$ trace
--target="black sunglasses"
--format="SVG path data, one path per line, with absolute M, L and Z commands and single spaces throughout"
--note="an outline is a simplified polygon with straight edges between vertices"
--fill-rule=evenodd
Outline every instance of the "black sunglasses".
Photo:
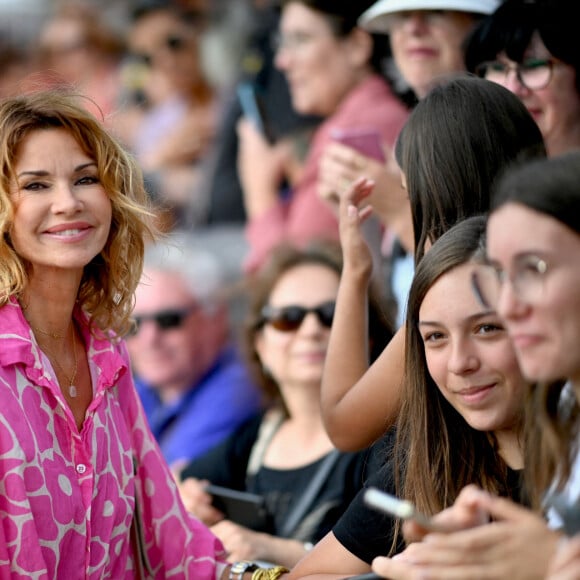
M 161 332 L 162 331 L 178 328 L 182 326 L 185 319 L 196 310 L 198 309 L 199 305 L 195 305 L 185 309 L 167 310 L 151 314 L 137 315 L 133 317 L 133 327 L 130 336 L 134 336 L 137 335 L 144 321 L 153 321 Z
M 174 53 L 181 51 L 186 45 L 186 41 L 183 37 L 175 35 L 170 35 L 165 38 L 163 43 L 163 47 Z M 153 64 L 154 56 L 148 53 L 133 53 L 132 57 L 145 65 L 149 67 Z
M 267 305 L 262 309 L 261 316 L 261 324 L 269 324 L 274 328 L 283 332 L 289 332 L 297 330 L 300 326 L 305 318 L 310 313 L 315 313 L 320 324 L 329 329 L 332 325 L 335 309 L 335 301 L 330 301 L 311 308 L 294 305 L 278 308 Z

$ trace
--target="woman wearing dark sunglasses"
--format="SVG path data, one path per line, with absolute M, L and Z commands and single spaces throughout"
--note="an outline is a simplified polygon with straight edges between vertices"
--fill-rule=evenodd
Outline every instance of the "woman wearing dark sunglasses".
M 202 160 L 212 144 L 218 120 L 218 107 L 215 93 L 201 65 L 200 48 L 200 31 L 194 16 L 172 3 L 155 0 L 137 2 L 127 34 L 128 49 L 127 76 L 133 79 L 133 85 L 126 88 L 135 95 L 135 103 L 125 104 L 115 116 L 115 129 L 136 156 L 145 172 L 155 186 L 155 193 L 172 208 L 174 219 L 179 220 L 199 214 L 200 203 L 191 200 L 199 174 L 198 162 Z M 197 209 L 190 214 L 192 203 Z
M 553 156 L 580 147 L 580 54 L 577 37 L 577 20 L 575 14 L 575 3 L 564 0 L 507 0 L 491 15 L 482 21 L 475 30 L 467 45 L 466 62 L 468 69 L 511 90 L 520 98 L 538 125 L 543 135 L 549 156 Z
M 250 309 L 245 334 L 245 342 L 256 377 L 272 401 L 269 411 L 248 422 L 227 441 L 185 468 L 182 474 L 181 492 L 186 506 L 206 523 L 213 524 L 213 530 L 223 542 L 231 560 L 244 559 L 263 560 L 291 567 L 301 558 L 309 547 L 328 532 L 362 485 L 364 465 L 368 458 L 368 451 L 349 453 L 336 452 L 324 428 L 320 412 L 320 386 L 341 271 L 340 250 L 334 246 L 318 246 L 305 250 L 280 248 L 253 282 L 250 298 Z M 212 498 L 203 489 L 208 480 L 214 484 L 262 495 L 273 518 L 270 529 L 250 530 L 228 520 L 211 505 Z M 391 337 L 391 330 L 378 308 L 376 300 L 371 300 L 369 333 L 374 352 L 379 352 Z M 309 493 L 310 482 L 318 477 L 326 463 L 328 471 L 312 500 L 293 526 L 289 524 L 299 511 L 299 498 Z

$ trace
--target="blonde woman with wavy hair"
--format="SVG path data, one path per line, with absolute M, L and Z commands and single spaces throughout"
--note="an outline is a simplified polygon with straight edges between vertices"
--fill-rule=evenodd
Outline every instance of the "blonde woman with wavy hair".
M 134 292 L 140 278 L 145 244 L 156 236 L 141 173 L 135 163 L 74 95 L 62 92 L 42 92 L 8 99 L 0 103 L 0 278 L 0 400 L 0 479 L 2 483 L 0 539 L 0 576 L 115 578 L 220 578 L 228 575 L 221 544 L 200 522 L 191 520 L 183 507 L 173 479 L 149 429 L 133 383 L 123 335 L 129 329 Z
M 140 169 L 134 160 L 103 128 L 99 122 L 79 106 L 83 101 L 79 98 L 59 92 L 41 92 L 8 100 L 0 104 L 0 229 L 4 235 L 0 245 L 0 259 L 4 267 L 0 271 L 0 304 L 4 305 L 13 297 L 24 297 L 30 280 L 31 268 L 26 259 L 12 245 L 10 235 L 15 213 L 14 180 L 17 170 L 19 149 L 26 137 L 37 130 L 61 127 L 67 131 L 84 154 L 94 158 L 94 170 L 110 200 L 112 213 L 109 235 L 102 250 L 85 266 L 81 280 L 77 300 L 95 326 L 122 334 L 128 330 L 133 303 L 133 294 L 140 277 L 145 239 L 155 235 Z M 103 275 L 103 267 L 107 267 L 107 276 Z

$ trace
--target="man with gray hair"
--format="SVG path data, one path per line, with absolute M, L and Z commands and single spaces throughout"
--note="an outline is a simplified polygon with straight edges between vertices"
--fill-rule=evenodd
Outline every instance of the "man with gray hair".
M 150 246 L 146 251 L 143 276 L 136 292 L 136 302 L 134 310 L 135 331 L 127 340 L 137 387 L 152 430 L 169 465 L 195 458 L 220 442 L 237 427 L 260 409 L 260 393 L 251 380 L 232 343 L 228 306 L 224 297 L 225 273 L 216 254 L 201 247 L 198 240 L 183 234 Z

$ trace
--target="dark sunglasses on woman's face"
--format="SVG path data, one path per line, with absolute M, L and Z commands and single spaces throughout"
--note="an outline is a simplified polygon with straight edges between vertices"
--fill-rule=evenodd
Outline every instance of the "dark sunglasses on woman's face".
M 169 50 L 171 52 L 176 53 L 183 49 L 186 45 L 186 41 L 183 37 L 176 35 L 168 35 L 164 40 L 162 47 Z M 148 67 L 152 66 L 154 58 L 153 54 L 145 53 L 133 53 L 133 58 L 141 62 Z
M 134 323 L 130 336 L 134 336 L 138 334 L 144 321 L 151 321 L 155 323 L 159 331 L 164 331 L 181 327 L 188 316 L 198 309 L 198 305 L 195 305 L 188 308 L 182 309 L 172 309 L 149 314 L 137 315 L 133 317 Z
M 335 310 L 335 301 L 331 301 L 309 308 L 293 305 L 277 308 L 267 305 L 262 310 L 262 323 L 271 325 L 274 328 L 283 332 L 291 332 L 298 329 L 308 314 L 312 313 L 316 314 L 318 320 L 321 325 L 327 328 L 331 328 Z

